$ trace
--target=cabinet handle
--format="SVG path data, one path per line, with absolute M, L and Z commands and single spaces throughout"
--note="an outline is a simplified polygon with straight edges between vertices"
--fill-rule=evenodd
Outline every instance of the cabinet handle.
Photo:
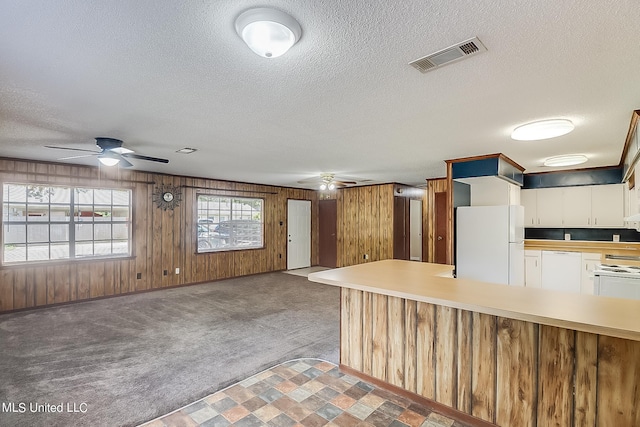
M 594 221 L 594 225 L 597 225 L 597 218 L 595 218 Z
M 539 217 L 537 221 L 538 225 L 540 224 L 540 220 Z
M 590 218 L 587 219 L 587 224 L 590 225 Z

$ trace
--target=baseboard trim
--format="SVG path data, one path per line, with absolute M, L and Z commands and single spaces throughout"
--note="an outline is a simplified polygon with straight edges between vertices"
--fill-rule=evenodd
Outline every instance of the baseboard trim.
M 448 406 L 404 389 L 381 380 L 345 365 L 340 364 L 339 369 L 345 373 L 361 379 L 379 388 L 393 393 L 427 407 L 438 413 L 461 423 L 474 427 L 497 427 L 497 425 L 457 410 Z

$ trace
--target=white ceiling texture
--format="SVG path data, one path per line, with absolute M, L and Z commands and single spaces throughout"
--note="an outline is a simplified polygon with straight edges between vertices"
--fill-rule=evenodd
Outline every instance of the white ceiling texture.
M 51 161 L 75 154 L 43 147 L 49 145 L 94 149 L 94 136 L 118 137 L 139 154 L 168 158 L 169 164 L 132 160 L 138 170 L 304 188 L 297 182 L 329 171 L 341 176 L 418 185 L 428 178 L 445 176 L 445 159 L 502 152 L 532 172 L 547 170 L 541 163 L 548 156 L 581 153 L 590 158 L 583 168 L 618 164 L 632 112 L 640 107 L 640 10 L 637 0 L 405 0 L 401 1 L 289 0 L 264 1 L 234 0 L 0 0 L 0 156 Z M 280 58 L 268 59 L 255 55 L 235 33 L 234 19 L 248 8 L 271 6 L 291 14 L 302 25 L 302 39 Z M 488 50 L 422 75 L 407 63 L 477 35 Z M 519 124 L 549 118 L 568 118 L 577 126 L 570 135 L 537 142 L 513 141 L 509 133 Z M 98 165 L 95 157 L 64 161 L 70 163 Z M 199 149 L 189 156 L 175 152 L 184 146 Z

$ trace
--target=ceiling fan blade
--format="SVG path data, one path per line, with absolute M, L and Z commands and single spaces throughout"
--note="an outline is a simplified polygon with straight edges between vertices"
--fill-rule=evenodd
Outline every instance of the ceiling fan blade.
M 119 167 L 124 168 L 128 168 L 133 167 L 133 164 L 121 156 L 120 162 L 118 163 Z
M 45 148 L 48 148 L 66 150 L 79 151 L 92 153 L 96 154 L 100 154 L 101 152 L 99 151 L 83 149 L 66 147 L 50 146 L 46 145 Z
M 56 159 L 58 160 L 68 160 L 82 158 L 91 157 L 101 154 L 99 153 L 93 153 L 95 154 L 80 155 L 76 156 L 72 156 L 60 158 Z
M 354 181 L 347 181 L 337 180 L 335 181 L 337 184 L 348 185 L 355 185 L 358 183 Z
M 169 160 L 165 159 L 147 156 L 131 153 L 124 153 L 123 152 L 122 157 L 133 158 L 143 160 L 158 162 L 163 163 L 169 163 Z

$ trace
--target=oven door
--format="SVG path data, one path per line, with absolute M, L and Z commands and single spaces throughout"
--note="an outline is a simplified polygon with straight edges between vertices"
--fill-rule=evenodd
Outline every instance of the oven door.
M 636 277 L 628 277 L 612 276 L 604 274 L 600 274 L 596 273 L 594 277 L 594 285 L 595 295 L 607 296 L 610 297 L 640 300 L 640 276 Z

